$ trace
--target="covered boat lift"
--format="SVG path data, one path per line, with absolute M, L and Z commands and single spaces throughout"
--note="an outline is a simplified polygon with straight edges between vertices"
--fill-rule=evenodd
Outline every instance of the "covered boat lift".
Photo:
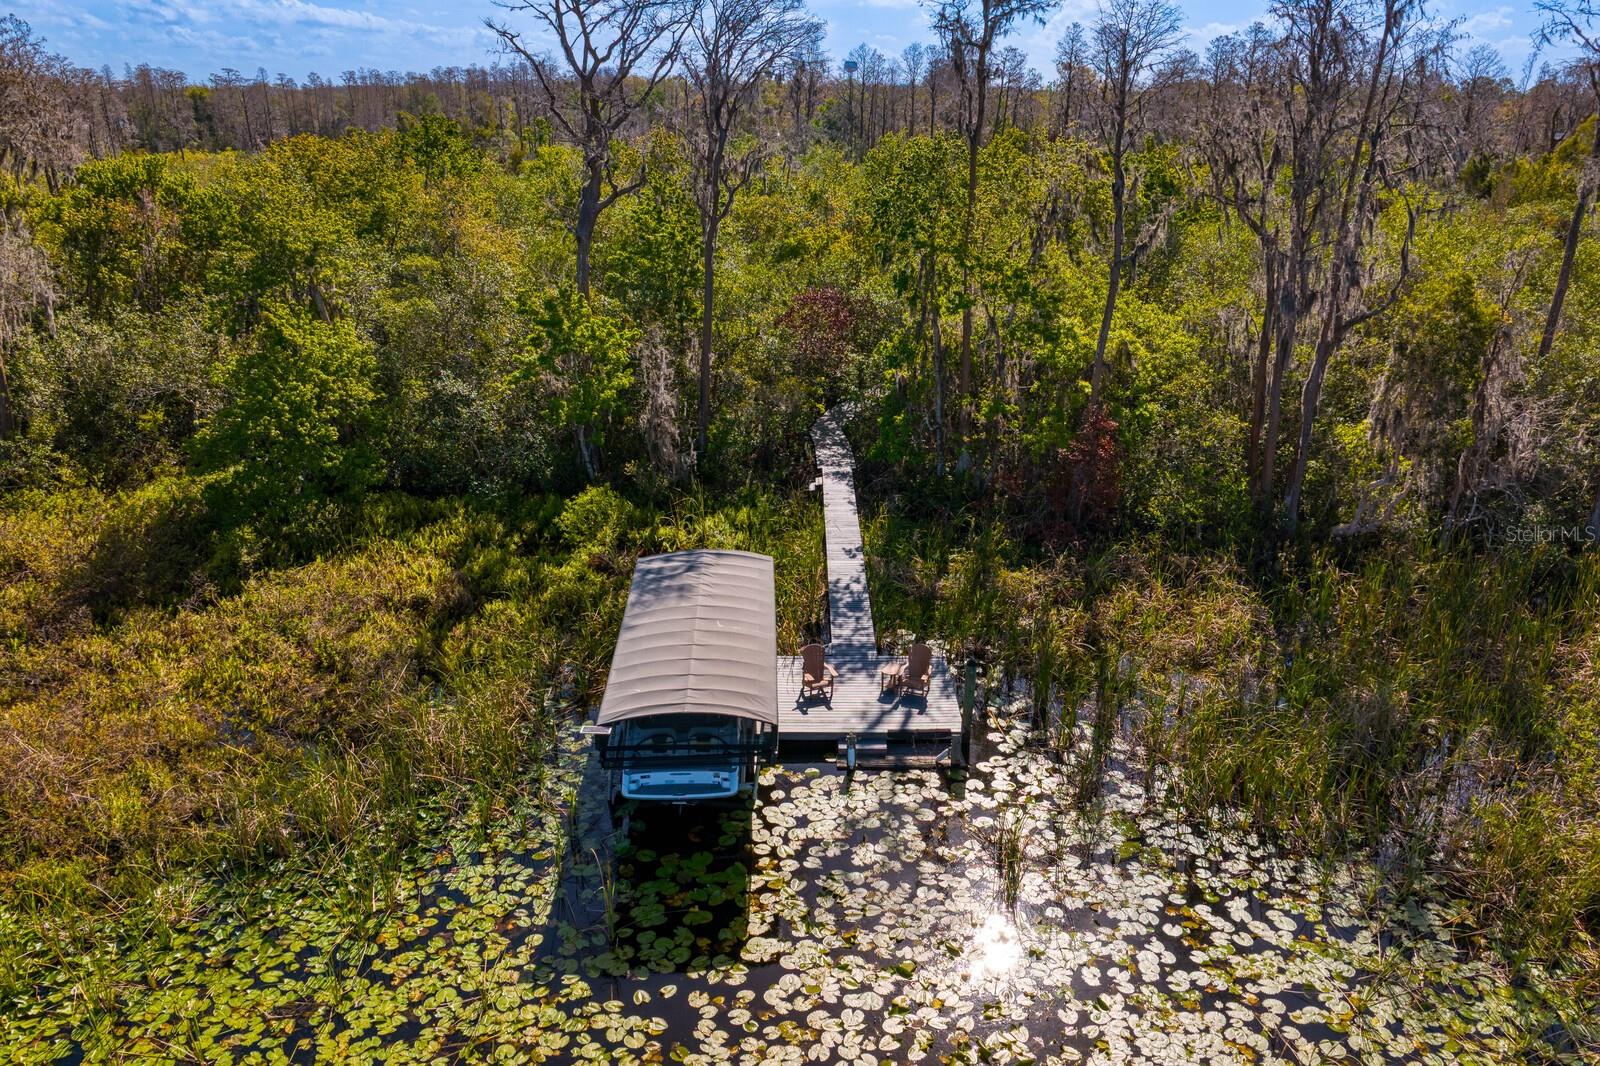
M 611 774 L 612 798 L 675 802 L 731 800 L 753 789 L 757 767 L 775 757 L 778 735 L 774 561 L 769 556 L 730 550 L 692 550 L 642 558 L 636 566 L 605 692 L 596 721 L 584 731 L 597 738 L 602 764 Z

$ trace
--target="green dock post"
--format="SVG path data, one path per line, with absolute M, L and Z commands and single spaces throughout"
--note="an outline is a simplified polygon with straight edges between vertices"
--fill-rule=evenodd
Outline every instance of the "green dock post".
M 961 710 L 960 765 L 965 766 L 969 764 L 970 748 L 970 739 L 975 701 L 978 660 L 970 655 L 965 666 L 964 681 L 961 699 Z

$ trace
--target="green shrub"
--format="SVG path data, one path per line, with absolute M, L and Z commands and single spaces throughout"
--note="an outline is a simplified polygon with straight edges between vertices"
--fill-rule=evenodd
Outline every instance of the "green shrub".
M 202 469 L 219 473 L 207 493 L 216 513 L 233 522 L 259 520 L 281 529 L 301 524 L 327 501 L 349 500 L 378 481 L 382 472 L 374 437 L 376 426 L 373 352 L 348 321 L 318 322 L 302 311 L 280 306 L 267 311 L 256 345 L 233 362 L 226 379 L 230 398 L 202 433 L 197 450 Z

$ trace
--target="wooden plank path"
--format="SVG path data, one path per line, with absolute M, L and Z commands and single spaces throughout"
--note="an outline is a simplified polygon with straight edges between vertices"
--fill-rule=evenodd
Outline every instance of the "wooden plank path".
M 841 655 L 876 654 L 877 642 L 871 612 L 864 552 L 853 479 L 854 458 L 849 442 L 831 411 L 815 424 L 812 431 L 815 454 L 820 473 L 828 583 L 829 650 Z
M 901 655 L 879 656 L 871 609 L 863 545 L 854 486 L 854 456 L 838 419 L 831 412 L 816 423 L 812 432 L 821 485 L 828 584 L 828 629 L 827 660 L 838 672 L 831 699 L 820 696 L 801 697 L 800 658 L 780 655 L 776 664 L 781 739 L 819 741 L 841 739 L 849 735 L 959 735 L 962 726 L 957 682 L 943 656 L 934 655 L 928 696 L 901 696 L 881 688 L 880 668 L 905 661 Z

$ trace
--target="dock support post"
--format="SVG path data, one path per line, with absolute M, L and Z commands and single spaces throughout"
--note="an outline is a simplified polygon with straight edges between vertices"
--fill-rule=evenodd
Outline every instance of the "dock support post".
M 964 672 L 964 681 L 961 698 L 961 734 L 959 746 L 961 766 L 968 766 L 970 759 L 970 739 L 975 701 L 977 669 L 977 659 L 969 655 Z

